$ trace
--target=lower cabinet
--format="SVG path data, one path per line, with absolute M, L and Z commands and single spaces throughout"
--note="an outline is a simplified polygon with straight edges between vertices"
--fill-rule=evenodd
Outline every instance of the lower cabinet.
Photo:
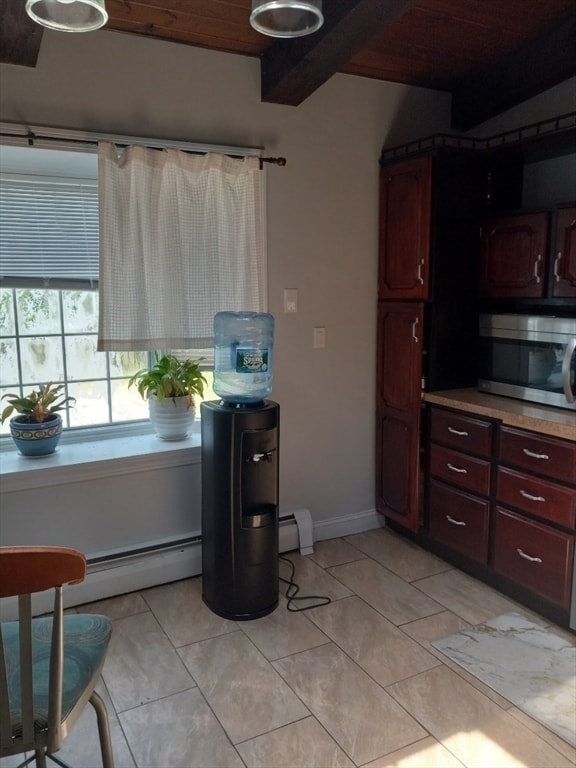
M 429 406 L 426 487 L 426 517 L 424 541 L 462 568 L 470 563 L 470 572 L 509 594 L 515 599 L 563 624 L 568 622 L 572 585 L 576 523 L 576 443 L 502 425 L 498 422 L 435 406 Z
M 488 554 L 489 520 L 490 504 L 488 500 L 474 496 L 467 492 L 450 487 L 436 480 L 431 480 L 429 487 L 429 532 L 432 538 L 455 551 L 479 563 L 487 563 Z
M 568 608 L 571 592 L 572 564 L 574 552 L 574 536 L 497 506 L 496 511 L 493 562 L 494 571 L 562 608 Z

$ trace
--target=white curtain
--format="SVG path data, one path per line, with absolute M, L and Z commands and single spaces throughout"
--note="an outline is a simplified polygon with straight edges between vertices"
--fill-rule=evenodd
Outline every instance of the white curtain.
M 176 150 L 155 150 L 135 145 L 121 150 L 111 143 L 100 143 L 99 148 L 100 268 L 99 283 L 100 300 L 98 350 L 104 351 L 210 347 L 213 342 L 213 317 L 217 311 L 265 311 L 266 305 L 264 223 L 262 219 L 262 174 L 257 156 L 238 159 L 214 153 L 199 156 Z

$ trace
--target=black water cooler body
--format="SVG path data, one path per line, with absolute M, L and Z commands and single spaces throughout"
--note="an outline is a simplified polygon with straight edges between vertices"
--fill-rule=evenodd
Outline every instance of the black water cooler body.
M 202 570 L 203 600 L 211 610 L 222 617 L 234 620 L 256 619 L 272 612 L 278 606 L 278 481 L 279 405 L 271 401 L 266 400 L 252 405 L 240 405 L 219 401 L 201 403 L 202 457 Z

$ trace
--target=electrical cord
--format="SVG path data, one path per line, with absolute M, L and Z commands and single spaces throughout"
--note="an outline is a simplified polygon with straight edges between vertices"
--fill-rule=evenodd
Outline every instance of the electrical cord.
M 288 585 L 286 591 L 285 595 L 287 599 L 287 611 L 299 612 L 326 605 L 331 603 L 331 599 L 326 596 L 311 595 L 305 596 L 296 596 L 300 588 L 294 581 L 295 567 L 293 562 L 279 554 L 279 559 L 289 565 L 291 570 L 289 579 L 279 578 L 280 581 Z M 314 600 L 321 601 L 311 605 L 298 607 L 293 604 L 298 600 Z

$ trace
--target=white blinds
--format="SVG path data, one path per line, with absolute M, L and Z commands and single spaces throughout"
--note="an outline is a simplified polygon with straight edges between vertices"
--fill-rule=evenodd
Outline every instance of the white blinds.
M 98 189 L 96 180 L 60 179 L 39 176 L 26 177 L 9 174 L 0 174 L 0 223 L 2 231 L 0 242 L 0 285 L 22 287 L 38 286 L 56 288 L 96 288 L 98 279 L 98 228 Z
M 139 146 L 119 150 L 111 143 L 100 143 L 99 148 L 100 219 L 100 309 L 98 349 L 112 351 L 157 349 L 161 348 L 198 349 L 213 346 L 213 316 L 220 310 L 264 311 L 266 299 L 262 174 L 257 157 L 238 159 L 215 153 L 198 156 L 171 149 L 160 151 Z

